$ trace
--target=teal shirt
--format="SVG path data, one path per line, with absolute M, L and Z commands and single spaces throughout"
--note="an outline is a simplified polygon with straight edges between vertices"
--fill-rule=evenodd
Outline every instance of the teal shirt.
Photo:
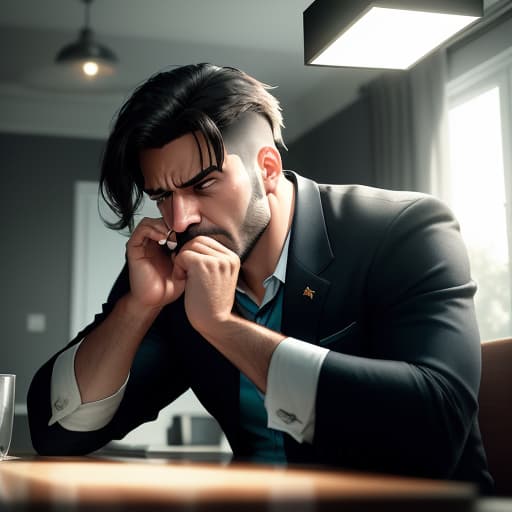
M 244 374 L 240 372 L 240 420 L 241 426 L 245 431 L 252 445 L 252 452 L 249 459 L 255 462 L 270 463 L 286 463 L 286 457 L 284 449 L 283 436 L 281 432 L 267 427 L 267 412 L 264 406 L 264 396 L 257 388 Z M 260 307 L 245 293 L 239 289 L 236 293 L 236 303 L 238 312 L 244 317 L 277 332 L 281 331 L 282 307 L 284 288 L 284 284 L 289 239 L 287 239 L 274 274 L 264 281 L 265 294 Z

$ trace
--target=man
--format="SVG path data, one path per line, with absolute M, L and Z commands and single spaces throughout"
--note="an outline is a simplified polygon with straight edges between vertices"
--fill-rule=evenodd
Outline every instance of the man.
M 432 197 L 416 193 L 392 192 L 365 187 L 319 185 L 292 172 L 283 172 L 279 150 L 282 120 L 279 105 L 266 86 L 240 71 L 201 63 L 158 74 L 141 86 L 121 109 L 106 147 L 101 180 L 103 194 L 119 218 L 114 228 L 133 227 L 133 215 L 145 194 L 157 203 L 162 218 L 142 220 L 133 230 L 126 247 L 127 262 L 100 316 L 36 373 L 27 398 L 33 445 L 42 454 L 83 454 L 96 450 L 112 439 L 119 439 L 141 423 L 154 419 L 161 409 L 191 387 L 207 410 L 218 419 L 237 458 L 266 461 L 332 464 L 352 469 L 474 481 L 487 491 L 491 485 L 477 423 L 477 399 L 480 375 L 480 346 L 472 299 L 475 291 L 457 224 L 446 207 Z

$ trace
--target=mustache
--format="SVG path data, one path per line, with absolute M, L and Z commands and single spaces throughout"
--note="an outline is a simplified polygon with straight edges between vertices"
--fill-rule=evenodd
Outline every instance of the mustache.
M 209 228 L 202 228 L 191 226 L 185 231 L 180 233 L 176 233 L 176 243 L 177 241 L 176 253 L 178 253 L 185 244 L 194 238 L 198 236 L 208 236 L 212 237 L 216 235 L 220 235 L 223 236 L 232 242 L 233 239 L 230 233 L 224 229 L 215 227 Z

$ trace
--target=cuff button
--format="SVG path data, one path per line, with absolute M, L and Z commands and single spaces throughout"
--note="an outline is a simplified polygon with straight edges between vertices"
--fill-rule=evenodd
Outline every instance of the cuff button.
M 60 398 L 54 402 L 54 408 L 58 411 L 62 411 L 68 404 L 68 400 L 66 399 L 60 399 Z
M 296 416 L 295 414 L 291 413 L 288 412 L 282 409 L 278 409 L 275 414 L 286 424 L 296 423 L 294 422 L 302 423 Z

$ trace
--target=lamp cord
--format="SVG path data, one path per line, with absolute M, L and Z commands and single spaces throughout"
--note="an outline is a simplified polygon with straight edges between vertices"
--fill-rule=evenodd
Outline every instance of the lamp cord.
M 92 2 L 92 0 L 82 0 L 85 5 L 85 28 L 88 29 L 89 29 L 90 25 L 90 5 Z

